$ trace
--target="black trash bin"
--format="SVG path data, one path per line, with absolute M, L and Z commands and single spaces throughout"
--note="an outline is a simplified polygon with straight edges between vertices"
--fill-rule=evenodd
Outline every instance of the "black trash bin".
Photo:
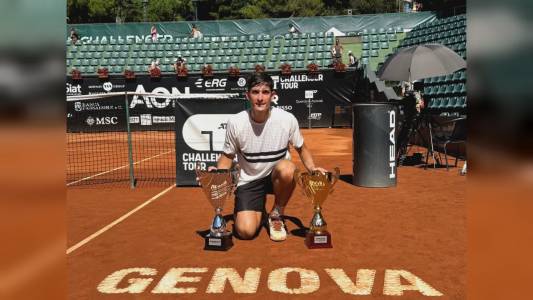
M 397 111 L 395 106 L 390 103 L 375 103 L 361 103 L 353 105 L 353 184 L 358 186 L 367 187 L 391 187 L 396 186 L 397 178 L 395 140 L 395 132 Z

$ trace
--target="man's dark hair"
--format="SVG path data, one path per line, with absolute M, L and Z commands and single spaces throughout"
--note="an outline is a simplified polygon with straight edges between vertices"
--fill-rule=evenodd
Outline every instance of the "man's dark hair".
M 265 83 L 273 92 L 274 88 L 274 84 L 272 79 L 271 76 L 263 72 L 264 73 L 254 73 L 249 77 L 248 82 L 247 91 L 249 92 L 254 86 Z

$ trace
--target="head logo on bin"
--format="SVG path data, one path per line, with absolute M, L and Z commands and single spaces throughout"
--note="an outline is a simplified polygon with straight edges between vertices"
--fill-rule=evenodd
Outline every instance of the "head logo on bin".
M 389 150 L 389 163 L 390 169 L 389 178 L 392 179 L 396 177 L 396 169 L 395 152 L 396 154 L 395 147 L 395 110 L 391 110 L 388 112 L 389 116 L 389 126 L 390 130 L 389 135 L 389 143 L 390 141 Z

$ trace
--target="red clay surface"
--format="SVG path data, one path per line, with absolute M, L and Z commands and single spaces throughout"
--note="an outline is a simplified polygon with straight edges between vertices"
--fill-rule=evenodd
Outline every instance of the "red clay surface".
M 312 207 L 298 186 L 286 210 L 288 231 L 293 232 L 284 243 L 271 242 L 264 228 L 254 241 L 233 240 L 235 245 L 227 252 L 203 251 L 204 241 L 197 232 L 208 230 L 214 212 L 199 188 L 174 188 L 154 201 L 68 255 L 68 295 L 70 299 L 165 299 L 184 297 L 188 299 L 241 298 L 275 299 L 282 298 L 354 298 L 349 294 L 345 293 L 324 269 L 340 267 L 355 284 L 357 269 L 370 269 L 376 272 L 370 295 L 354 297 L 373 299 L 427 299 L 420 291 L 404 291 L 402 296 L 384 296 L 384 278 L 387 270 L 405 270 L 416 276 L 442 294 L 438 299 L 466 299 L 466 177 L 459 176 L 457 168 L 424 169 L 420 167 L 405 166 L 398 168 L 398 186 L 393 188 L 362 188 L 340 181 L 324 204 L 323 213 L 332 236 L 333 248 L 309 250 L 305 247 L 298 220 L 307 228 L 312 215 Z M 160 192 L 164 187 L 144 187 L 133 190 L 126 188 L 102 188 L 97 185 L 89 188 L 70 187 L 67 194 L 68 214 L 68 249 Z M 330 169 L 339 166 L 343 175 L 352 174 L 352 129 L 314 129 L 302 131 L 306 142 L 313 154 L 317 165 Z M 319 278 L 319 288 L 308 294 L 289 294 L 269 289 L 269 273 L 284 267 L 301 268 L 315 271 Z M 235 293 L 231 285 L 227 282 L 223 294 L 210 294 L 206 291 L 216 268 L 234 268 L 242 278 L 247 268 L 261 268 L 257 290 L 250 294 Z M 113 272 L 129 268 L 152 268 L 158 271 L 154 276 L 131 274 L 120 281 L 117 288 L 126 288 L 137 278 L 154 279 L 139 294 L 105 294 L 97 289 L 98 285 Z M 194 293 L 184 295 L 151 293 L 170 268 L 208 268 L 204 273 L 189 273 L 184 276 L 201 278 L 198 282 L 179 282 L 175 287 L 196 288 Z M 296 290 L 307 283 L 301 282 L 297 273 L 292 271 L 285 282 L 286 288 Z M 229 201 L 224 210 L 225 216 L 233 212 L 233 201 Z M 412 283 L 401 277 L 401 284 L 407 286 Z M 267 209 L 271 207 L 274 198 L 268 198 Z M 303 168 L 294 151 L 293 159 Z

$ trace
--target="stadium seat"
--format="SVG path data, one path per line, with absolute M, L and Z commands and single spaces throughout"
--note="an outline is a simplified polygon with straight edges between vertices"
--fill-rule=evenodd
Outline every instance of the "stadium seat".
M 363 50 L 362 53 L 361 57 L 364 58 L 368 58 L 369 56 L 369 51 L 365 50 Z
M 459 100 L 459 98 L 457 97 L 452 97 L 449 103 L 448 103 L 446 108 L 450 109 L 455 108 L 456 105 Z
M 389 47 L 389 43 L 387 42 L 381 42 L 381 48 L 384 49 L 388 49 Z
M 371 50 L 371 53 L 370 53 L 372 57 L 378 57 L 379 55 L 378 51 L 376 50 Z
M 397 39 L 396 34 L 392 33 L 387 35 L 388 36 L 388 40 L 391 41 L 397 41 Z
M 370 49 L 370 45 L 367 43 L 363 43 L 362 46 L 362 50 L 369 50 Z
M 432 109 L 436 109 L 439 105 L 439 99 L 437 98 L 433 98 L 431 99 L 430 99 L 429 103 L 428 108 Z
M 462 81 L 466 81 L 466 71 L 464 70 L 462 71 L 460 71 L 460 75 L 461 73 L 459 80 Z
M 370 41 L 370 39 L 368 35 L 363 35 L 362 40 L 363 43 L 369 43 Z
M 445 94 L 447 94 L 448 95 L 453 93 L 454 89 L 454 85 L 452 84 L 447 84 L 445 85 L 446 87 Z

